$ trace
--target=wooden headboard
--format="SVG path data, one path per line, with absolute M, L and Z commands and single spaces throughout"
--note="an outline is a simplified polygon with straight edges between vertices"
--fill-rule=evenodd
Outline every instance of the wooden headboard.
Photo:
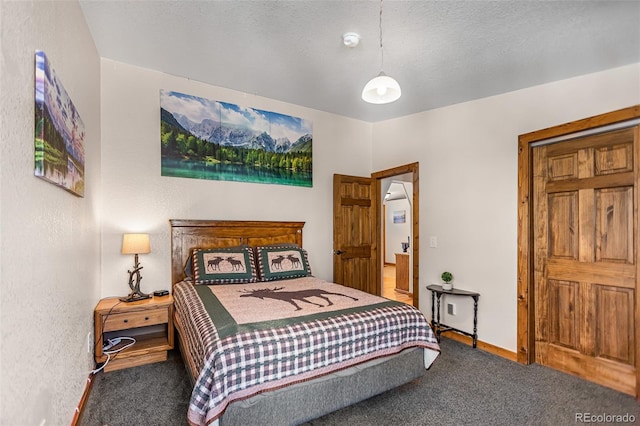
M 185 264 L 190 255 L 193 248 L 209 248 L 238 246 L 244 244 L 252 246 L 281 243 L 295 243 L 302 247 L 302 228 L 306 222 L 254 221 L 229 221 L 207 220 L 181 220 L 171 219 L 170 223 L 171 227 L 171 266 L 172 286 L 185 278 L 184 269 Z

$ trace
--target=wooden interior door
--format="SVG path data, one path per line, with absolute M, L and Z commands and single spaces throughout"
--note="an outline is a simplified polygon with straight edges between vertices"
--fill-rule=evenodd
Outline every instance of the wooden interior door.
M 638 127 L 634 127 L 533 148 L 533 222 L 532 233 L 534 240 L 533 282 L 535 297 L 535 362 L 570 373 L 632 395 L 636 395 L 636 334 L 635 307 L 638 257 L 637 238 Z
M 334 222 L 333 226 L 334 244 L 334 282 L 358 289 L 373 294 L 379 294 L 379 289 L 373 273 L 374 225 L 375 221 L 373 215 L 372 179 L 368 177 L 359 177 L 335 174 L 333 183 L 334 199 Z

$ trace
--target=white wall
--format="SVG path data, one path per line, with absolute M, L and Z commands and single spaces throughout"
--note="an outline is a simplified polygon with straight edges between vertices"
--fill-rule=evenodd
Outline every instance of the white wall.
M 385 228 L 386 232 L 385 238 L 386 246 L 386 251 L 385 262 L 395 264 L 395 253 L 402 253 L 402 248 L 401 243 L 406 243 L 411 235 L 412 213 L 412 209 L 408 199 L 404 199 L 390 200 L 385 202 L 386 208 Z M 404 210 L 406 214 L 404 223 L 393 223 L 393 216 L 394 212 Z
M 133 262 L 132 256 L 120 255 L 122 233 L 134 231 L 150 233 L 152 253 L 139 257 L 143 267 L 142 291 L 170 288 L 170 236 L 169 219 L 283 220 L 305 221 L 304 246 L 308 250 L 313 273 L 323 279 L 332 279 L 332 175 L 336 173 L 369 176 L 371 169 L 371 124 L 256 96 L 209 85 L 102 58 L 102 169 L 104 198 L 103 219 L 102 296 L 126 295 L 129 291 L 126 272 Z M 167 89 L 211 99 L 292 115 L 313 121 L 313 188 L 289 186 L 163 177 L 160 170 L 160 118 L 159 89 Z
M 426 313 L 431 311 L 430 294 L 425 288 L 429 283 L 440 283 L 440 273 L 447 270 L 454 274 L 454 286 L 479 292 L 479 340 L 516 352 L 517 176 L 517 153 L 518 135 L 640 103 L 640 64 L 628 66 L 535 87 L 374 124 L 372 142 L 374 172 L 417 161 L 420 163 L 420 308 Z M 472 300 L 457 299 L 457 316 L 445 316 L 443 322 L 472 330 Z M 429 248 L 429 236 L 438 236 L 438 248 Z
M 93 359 L 87 350 L 87 333 L 93 329 L 93 309 L 99 297 L 100 251 L 99 204 L 100 198 L 100 61 L 77 2 L 0 1 L 0 93 L 0 153 L 0 204 L 0 253 L 2 260 L 0 276 L 0 317 L 1 321 L 0 356 L 0 425 L 38 425 L 45 419 L 47 425 L 69 424 L 82 394 Z M 83 120 L 86 129 L 85 198 L 80 198 L 34 176 L 34 53 L 36 49 L 44 50 Z
M 412 206 L 408 198 L 389 200 L 384 202 L 386 206 L 385 231 L 385 262 L 389 263 L 396 264 L 396 253 L 402 253 L 402 247 L 401 243 L 409 242 L 413 244 L 412 232 L 413 216 Z M 413 248 L 410 246 L 406 253 L 409 255 L 409 287 L 408 289 L 409 293 L 413 293 Z M 395 211 L 400 211 L 405 210 L 406 218 L 404 223 L 393 223 L 393 215 Z M 406 194 L 410 196 L 413 192 L 413 184 L 409 182 L 402 183 L 405 187 Z

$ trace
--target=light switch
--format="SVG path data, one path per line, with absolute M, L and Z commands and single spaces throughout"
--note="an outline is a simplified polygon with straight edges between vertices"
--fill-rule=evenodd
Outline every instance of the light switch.
M 435 236 L 431 236 L 430 239 L 430 247 L 433 248 L 437 248 L 437 237 Z

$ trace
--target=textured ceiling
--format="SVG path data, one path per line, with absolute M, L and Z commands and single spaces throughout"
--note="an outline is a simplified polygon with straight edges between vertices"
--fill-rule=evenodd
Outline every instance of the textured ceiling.
M 79 0 L 100 56 L 190 79 L 367 121 L 374 122 L 629 64 L 640 62 L 640 1 L 384 1 L 383 9 L 384 71 L 400 83 L 403 93 L 398 101 L 385 105 L 370 105 L 361 100 L 360 94 L 367 81 L 379 73 L 381 66 L 379 43 L 379 1 L 129 1 Z M 342 44 L 342 33 L 355 30 L 362 38 L 359 47 L 349 48 Z

